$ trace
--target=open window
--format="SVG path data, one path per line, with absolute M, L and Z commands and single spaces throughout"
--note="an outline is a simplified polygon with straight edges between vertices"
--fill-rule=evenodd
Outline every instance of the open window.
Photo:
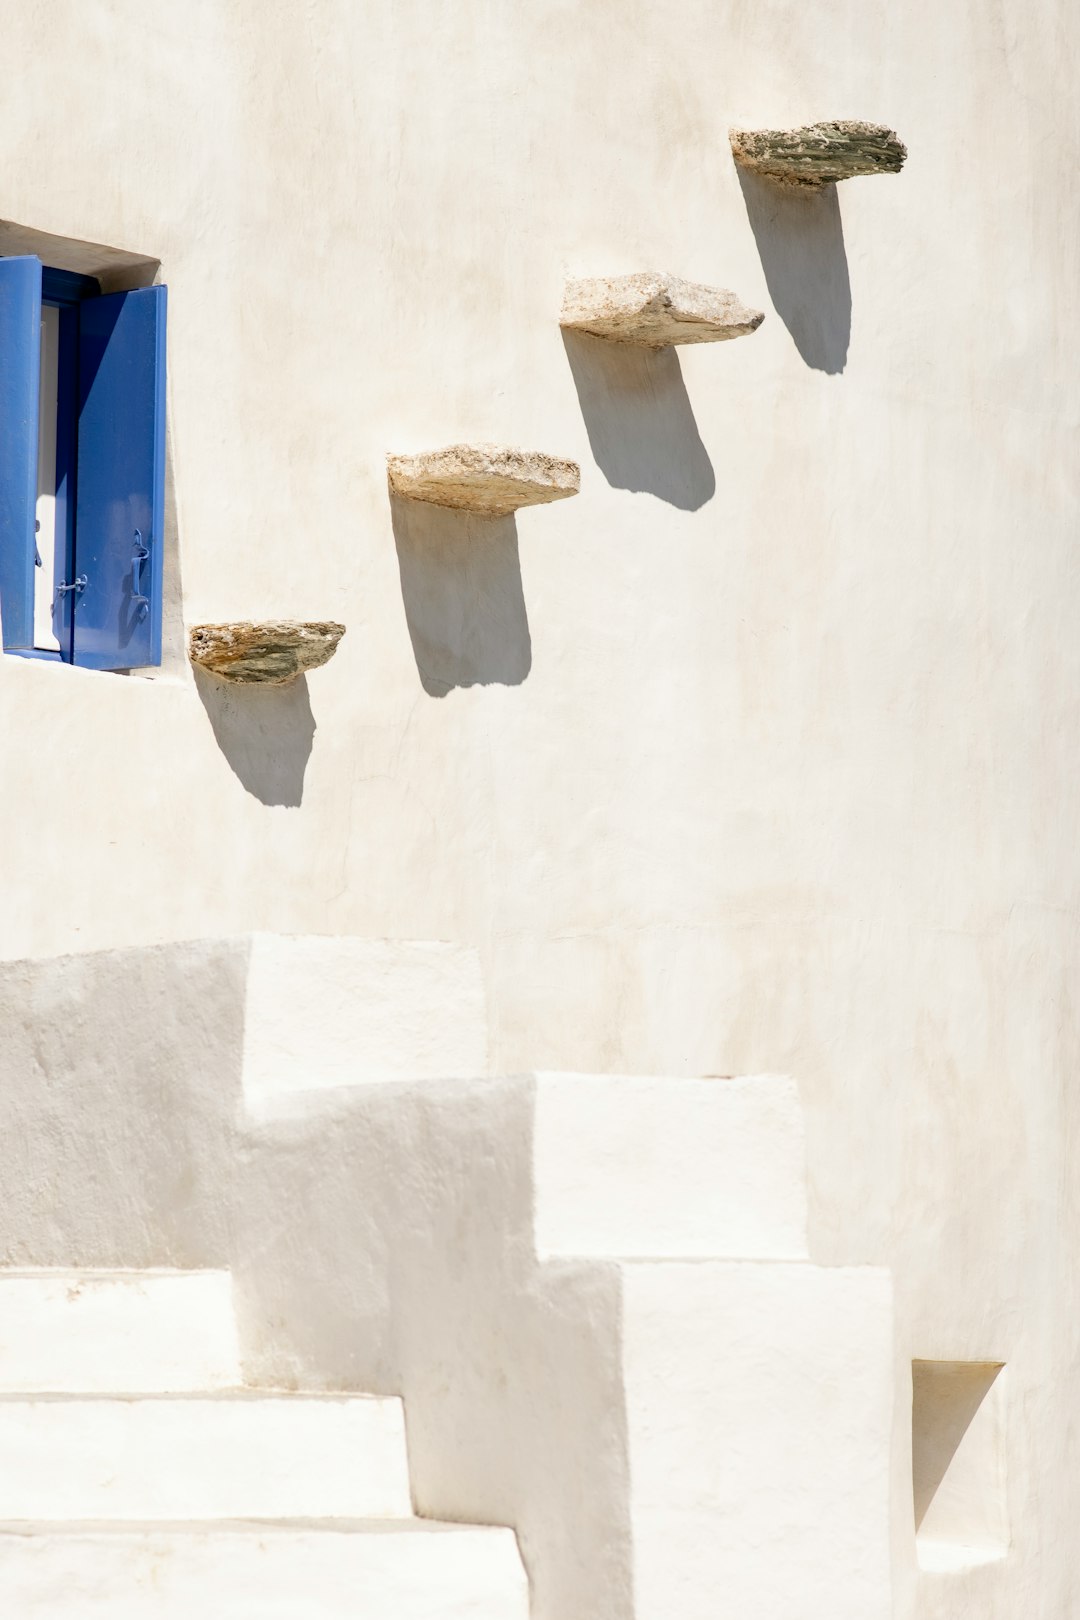
M 95 278 L 45 266 L 35 254 L 0 259 L 0 622 L 4 651 L 110 671 L 153 666 L 161 662 L 165 447 L 165 359 L 166 289 L 161 285 L 105 294 Z

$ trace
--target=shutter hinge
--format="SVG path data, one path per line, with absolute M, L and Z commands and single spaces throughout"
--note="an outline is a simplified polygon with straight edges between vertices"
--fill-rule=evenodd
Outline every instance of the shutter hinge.
M 141 583 L 140 574 L 141 566 L 150 556 L 148 545 L 143 544 L 141 532 L 137 528 L 134 532 L 133 545 L 134 551 L 133 555 L 131 580 L 132 606 L 140 619 L 144 618 L 151 608 L 149 598 L 142 594 L 140 589 Z

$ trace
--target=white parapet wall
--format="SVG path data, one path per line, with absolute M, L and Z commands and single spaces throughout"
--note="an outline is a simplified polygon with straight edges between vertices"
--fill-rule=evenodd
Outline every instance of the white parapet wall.
M 240 937 L 0 964 L 0 1139 L 6 1144 L 0 1186 L 0 1264 L 10 1267 L 220 1268 L 228 1265 L 241 1090 L 242 1042 L 250 941 Z
M 488 1057 L 485 1000 L 478 955 L 469 948 L 430 942 L 281 937 L 257 934 L 0 964 L 0 1137 L 9 1145 L 0 1182 L 0 1264 L 65 1267 L 218 1267 L 228 1263 L 238 1121 L 242 1112 L 285 1109 L 306 1090 L 486 1074 Z
M 246 1103 L 254 1109 L 278 1096 L 310 1088 L 484 1075 L 487 1071 L 487 1034 L 484 990 L 479 957 L 475 950 L 441 943 L 259 934 L 252 936 L 244 1020 L 243 1083 Z

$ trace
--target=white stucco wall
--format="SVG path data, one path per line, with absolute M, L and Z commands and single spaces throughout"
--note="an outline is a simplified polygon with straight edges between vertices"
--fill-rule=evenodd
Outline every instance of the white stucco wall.
M 15 957 L 253 929 L 443 940 L 480 950 L 491 1028 L 489 1066 L 683 1075 L 779 1070 L 797 1075 L 808 1107 L 812 1255 L 894 1269 L 899 1357 L 1006 1362 L 1010 1559 L 968 1576 L 901 1576 L 900 1614 L 1055 1620 L 1077 1608 L 1080 1478 L 1071 1416 L 1080 1346 L 1079 1199 L 1063 1153 L 1077 1133 L 1075 730 L 1080 714 L 1076 524 L 1077 139 L 1071 111 L 1079 19 L 1065 6 L 706 4 L 461 4 L 168 0 L 9 2 L 1 10 L 9 75 L 0 104 L 0 217 L 160 259 L 170 291 L 170 453 L 182 617 L 337 616 L 349 629 L 336 658 L 303 689 L 226 699 L 194 683 L 177 656 L 153 683 L 0 660 L 2 955 Z M 768 316 L 753 338 L 672 358 L 567 353 L 555 324 L 564 276 L 655 267 L 734 289 Z M 577 456 L 583 493 L 493 537 L 388 506 L 384 453 L 480 437 Z M 737 179 L 726 128 L 833 116 L 886 120 L 910 147 L 901 178 L 847 183 L 833 199 L 778 208 Z M 201 1205 L 196 1251 L 217 1259 L 221 1234 Z M 132 984 L 132 1021 L 161 1017 Z

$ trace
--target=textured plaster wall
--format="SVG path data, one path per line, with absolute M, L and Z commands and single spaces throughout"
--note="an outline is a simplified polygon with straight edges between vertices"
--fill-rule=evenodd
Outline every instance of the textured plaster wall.
M 236 1302 L 243 1372 L 254 1384 L 404 1395 L 411 1485 L 418 1511 L 438 1518 L 513 1525 L 529 1572 L 535 1619 L 652 1620 L 671 1611 L 710 1616 L 721 1583 L 741 1613 L 761 1604 L 779 1620 L 891 1620 L 889 1439 L 893 1412 L 892 1279 L 880 1268 L 819 1268 L 805 1262 L 804 1138 L 796 1087 L 778 1076 L 719 1081 L 573 1075 L 312 1086 L 343 1030 L 311 1026 L 295 1090 L 270 1089 L 250 1031 L 266 1000 L 267 953 L 302 976 L 307 943 L 263 939 L 197 942 L 0 965 L 0 1266 L 226 1266 Z M 128 1027 L 131 989 L 165 1015 L 147 1027 Z M 602 1120 L 618 1111 L 620 1186 Z M 452 1023 L 453 985 L 443 974 L 444 1007 L 430 999 L 429 1014 Z M 379 993 L 371 963 L 357 974 L 360 999 Z M 215 1305 L 189 1308 L 202 1330 L 219 1320 Z M 369 1011 L 351 1022 L 371 1056 Z M 553 1137 L 574 1137 L 574 1153 L 556 1154 Z M 363 953 L 345 940 L 340 957 L 355 964 Z M 19 1344 L 8 1301 L 6 1344 Z M 144 1359 L 128 1338 L 119 1360 Z
M 1064 1156 L 1078 1129 L 1076 738 L 1080 717 L 1077 536 L 1078 137 L 1071 112 L 1080 16 L 1060 5 L 707 3 L 291 5 L 282 0 L 3 0 L 4 59 L 16 65 L 0 102 L 0 216 L 159 258 L 169 287 L 172 534 L 187 621 L 286 614 L 343 619 L 349 630 L 335 660 L 303 688 L 224 699 L 173 662 L 154 683 L 0 660 L 2 954 L 10 957 L 258 928 L 463 941 L 481 950 L 492 1022 L 490 1066 L 701 1074 L 779 1069 L 798 1075 L 808 1108 L 813 1253 L 819 1260 L 891 1264 L 897 1288 L 898 1358 L 1006 1361 L 1010 1561 L 964 1577 L 901 1576 L 900 1614 L 1056 1620 L 1080 1606 L 1075 1396 L 1080 1348 L 1080 1192 Z M 653 268 L 731 287 L 768 315 L 755 337 L 675 358 L 564 347 L 555 324 L 565 276 Z M 481 537 L 467 522 L 389 510 L 383 454 L 472 437 L 523 443 L 582 460 L 582 496 Z M 877 117 L 897 127 L 911 153 L 903 175 L 784 204 L 736 176 L 727 125 Z M 132 1028 L 157 1016 L 132 987 Z

